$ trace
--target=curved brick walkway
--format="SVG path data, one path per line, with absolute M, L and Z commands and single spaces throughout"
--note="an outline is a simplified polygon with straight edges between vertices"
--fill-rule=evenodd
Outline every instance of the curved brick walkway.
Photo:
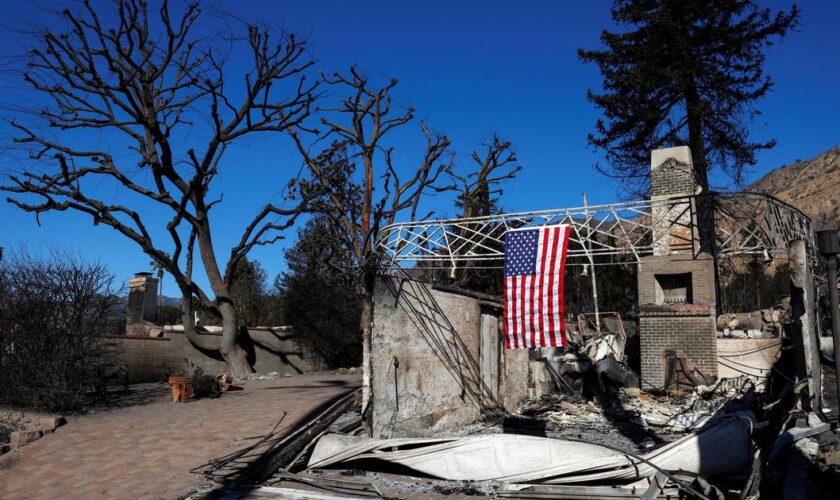
M 270 432 L 285 410 L 288 414 L 280 427 L 294 426 L 321 405 L 360 386 L 360 375 L 313 374 L 246 383 L 245 390 L 226 393 L 222 398 L 178 404 L 163 400 L 144 405 L 110 410 L 91 415 L 70 418 L 65 426 L 16 452 L 0 456 L 0 498 L 177 498 L 204 484 L 204 479 L 188 470 L 244 447 Z

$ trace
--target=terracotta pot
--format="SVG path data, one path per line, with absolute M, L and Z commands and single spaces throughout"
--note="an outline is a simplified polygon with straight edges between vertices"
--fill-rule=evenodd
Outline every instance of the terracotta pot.
M 194 394 L 192 377 L 186 377 L 170 376 L 168 382 L 171 388 L 173 400 L 175 402 L 184 402 L 192 399 Z

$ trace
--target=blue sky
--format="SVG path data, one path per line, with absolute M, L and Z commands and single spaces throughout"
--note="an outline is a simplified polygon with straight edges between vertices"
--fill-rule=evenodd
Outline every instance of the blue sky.
M 600 86 L 598 68 L 578 62 L 575 49 L 596 47 L 601 29 L 612 28 L 608 2 L 427 0 L 422 1 L 240 0 L 211 4 L 251 20 L 259 20 L 303 34 L 310 39 L 319 70 L 331 72 L 356 64 L 373 78 L 399 77 L 396 95 L 432 127 L 449 135 L 461 161 L 466 163 L 468 153 L 494 131 L 513 142 L 524 169 L 515 183 L 507 188 L 501 204 L 506 211 L 535 210 L 580 205 L 582 192 L 588 193 L 589 203 L 608 203 L 617 199 L 617 184 L 598 175 L 592 166 L 603 158 L 585 144 L 599 113 L 585 98 L 586 89 Z M 762 153 L 747 180 L 752 181 L 775 167 L 815 156 L 840 143 L 837 124 L 840 113 L 840 40 L 835 31 L 840 22 L 840 3 L 833 1 L 802 1 L 802 30 L 769 50 L 766 70 L 776 81 L 774 92 L 757 105 L 764 114 L 749 127 L 754 139 L 777 138 L 777 148 Z M 214 215 L 219 250 L 231 247 L 250 215 L 267 199 L 277 199 L 287 172 L 301 166 L 284 138 L 262 136 L 231 151 L 225 160 L 218 190 L 225 200 Z M 66 247 L 108 264 L 120 280 L 148 267 L 148 259 L 132 244 L 107 227 L 92 227 L 88 218 L 68 213 L 42 215 L 40 228 L 34 224 L 34 218 L 3 202 L 0 206 L 0 246 L 24 244 L 31 248 Z M 40 0 L 5 4 L 0 36 L 0 56 L 4 59 L 27 50 L 28 41 L 11 28 L 52 21 L 38 13 L 41 6 L 62 4 Z M 271 278 L 284 269 L 282 251 L 289 241 L 253 252 Z M 419 135 L 402 132 L 394 142 L 401 161 L 408 165 L 416 159 Z M 4 75 L 4 103 L 27 99 L 28 93 L 8 74 Z M 455 215 L 448 199 L 433 203 L 440 216 Z M 773 8 L 788 8 L 789 2 L 761 2 Z M 0 141 L 9 141 L 9 130 L 0 125 Z M 3 161 L 0 172 L 17 167 Z M 176 296 L 170 281 L 164 292 Z M 718 188 L 730 188 L 718 179 Z

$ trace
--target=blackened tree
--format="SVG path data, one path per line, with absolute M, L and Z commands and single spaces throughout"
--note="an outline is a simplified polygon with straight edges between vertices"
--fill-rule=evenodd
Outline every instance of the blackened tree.
M 409 220 L 416 220 L 421 199 L 428 193 L 434 191 L 442 174 L 451 161 L 449 150 L 452 141 L 445 135 L 431 131 L 423 122 L 418 123 L 423 145 L 422 152 L 407 166 L 403 165 L 390 140 L 415 120 L 414 108 L 402 108 L 394 102 L 392 92 L 398 81 L 394 78 L 380 87 L 372 83 L 366 75 L 351 67 L 348 74 L 336 74 L 324 78 L 324 85 L 334 92 L 339 102 L 334 106 L 321 109 L 320 124 L 323 128 L 309 143 L 306 139 L 315 127 L 300 125 L 288 129 L 313 180 L 299 186 L 304 199 L 318 197 L 317 210 L 327 217 L 353 258 L 352 272 L 357 276 L 356 289 L 362 301 L 360 324 L 363 335 L 363 355 L 366 361 L 369 355 L 373 312 L 372 300 L 376 275 L 379 269 L 379 255 L 375 247 L 381 229 L 394 222 L 398 215 Z M 363 407 L 369 400 L 369 364 L 365 362 L 363 378 Z M 318 155 L 310 153 L 311 147 L 330 140 L 334 143 Z
M 446 188 L 457 191 L 456 206 L 462 210 L 462 217 L 467 218 L 491 215 L 498 212 L 498 199 L 503 193 L 502 184 L 513 179 L 523 167 L 517 164 L 518 160 L 512 142 L 501 139 L 498 135 L 494 134 L 491 140 L 482 143 L 481 150 L 473 150 L 470 157 L 474 163 L 474 168 L 466 173 L 460 173 L 453 166 L 447 167 L 447 173 L 452 180 L 452 186 Z
M 612 19 L 624 29 L 617 32 L 604 31 L 600 37 L 604 47 L 599 50 L 578 49 L 580 60 L 597 64 L 604 78 L 602 94 L 589 90 L 588 97 L 604 114 L 596 123 L 596 133 L 587 136 L 590 144 L 605 151 L 610 165 L 598 167 L 603 174 L 623 179 L 631 194 L 646 194 L 649 154 L 651 149 L 688 144 L 692 151 L 697 182 L 704 190 L 708 190 L 708 173 L 714 166 L 740 184 L 745 167 L 755 164 L 755 152 L 774 146 L 775 141 L 755 142 L 750 140 L 746 125 L 760 114 L 754 104 L 772 88 L 773 82 L 763 71 L 765 59 L 764 50 L 776 40 L 784 37 L 798 25 L 800 11 L 795 5 L 788 11 L 774 12 L 757 6 L 755 0 L 614 0 Z
M 500 211 L 498 204 L 505 183 L 514 179 L 521 169 L 512 143 L 494 134 L 490 140 L 482 142 L 480 150 L 473 150 L 470 155 L 472 168 L 460 173 L 454 166 L 447 167 L 447 173 L 452 182 L 451 186 L 445 186 L 442 190 L 452 190 L 458 193 L 456 199 L 456 207 L 461 210 L 461 218 L 481 217 L 495 214 Z M 460 287 L 492 294 L 500 294 L 502 289 L 501 273 L 486 269 L 472 269 L 474 262 L 464 260 L 463 267 L 450 275 L 454 277 L 454 284 Z M 486 227 L 479 226 L 483 232 L 498 232 L 503 228 L 493 225 Z M 466 239 L 470 238 L 473 228 L 459 230 L 460 235 Z M 440 281 L 438 277 L 433 280 Z

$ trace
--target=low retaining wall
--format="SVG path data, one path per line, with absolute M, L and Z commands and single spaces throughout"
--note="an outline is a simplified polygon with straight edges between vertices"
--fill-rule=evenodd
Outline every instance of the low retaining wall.
M 216 353 L 203 352 L 192 345 L 182 332 L 167 331 L 163 337 L 133 336 L 116 336 L 110 338 L 119 344 L 122 350 L 124 363 L 131 383 L 163 381 L 172 373 L 177 371 L 188 372 L 199 366 L 206 374 L 220 374 L 227 371 L 226 365 L 220 356 Z M 255 371 L 262 373 L 276 372 L 290 375 L 315 371 L 321 367 L 319 362 L 312 356 L 306 354 L 295 341 L 292 332 L 275 329 L 251 329 L 245 346 Z M 215 333 L 204 333 L 203 335 L 221 337 Z

